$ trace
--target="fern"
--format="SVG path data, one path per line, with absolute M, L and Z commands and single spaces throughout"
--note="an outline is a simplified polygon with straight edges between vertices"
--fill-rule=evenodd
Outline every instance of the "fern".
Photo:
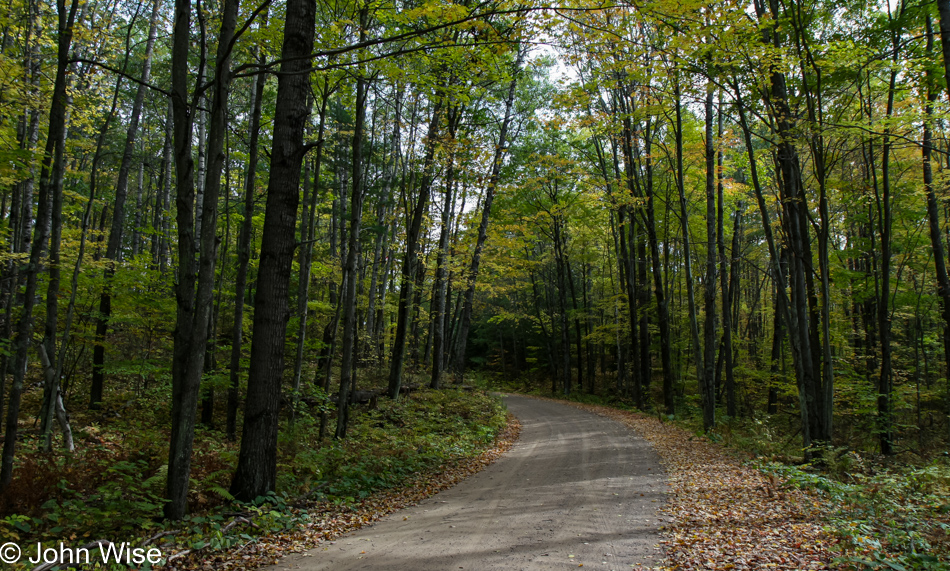
M 206 488 L 206 491 L 213 493 L 224 499 L 229 502 L 235 500 L 235 498 L 228 490 L 221 486 L 217 485 L 213 485 Z

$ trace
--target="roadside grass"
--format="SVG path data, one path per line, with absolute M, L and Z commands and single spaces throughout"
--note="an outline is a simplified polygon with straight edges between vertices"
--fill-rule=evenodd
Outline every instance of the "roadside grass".
M 365 503 L 397 502 L 401 488 L 426 486 L 417 479 L 464 463 L 490 449 L 509 424 L 502 402 L 484 391 L 448 388 L 440 391 L 419 390 L 394 401 L 380 397 L 374 408 L 359 405 L 352 408 L 347 440 L 319 440 L 320 413 L 327 399 L 311 398 L 319 406 L 299 408 L 292 426 L 284 419 L 279 437 L 278 491 L 249 504 L 236 503 L 227 491 L 240 444 L 227 441 L 221 431 L 201 428 L 196 431 L 188 518 L 180 522 L 161 521 L 166 471 L 167 401 L 162 391 L 114 399 L 121 407 L 74 416 L 77 451 L 40 452 L 38 437 L 24 418 L 14 483 L 0 499 L 0 543 L 15 542 L 25 550 L 19 568 L 30 558 L 36 558 L 36 547 L 87 547 L 95 559 L 101 540 L 133 547 L 158 547 L 173 567 L 186 568 L 197 565 L 203 558 L 237 548 L 251 554 L 257 541 L 270 535 L 288 533 L 321 519 L 326 513 L 353 514 Z M 355 524 L 342 515 L 323 525 L 326 537 Z M 40 396 L 29 393 L 23 410 L 32 410 L 31 403 Z

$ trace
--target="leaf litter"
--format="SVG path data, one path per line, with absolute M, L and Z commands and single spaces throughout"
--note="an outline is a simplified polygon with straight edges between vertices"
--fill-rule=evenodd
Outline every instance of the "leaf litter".
M 665 538 L 660 542 L 667 558 L 656 570 L 736 570 L 759 569 L 795 570 L 835 569 L 833 548 L 838 540 L 823 529 L 824 516 L 829 508 L 822 499 L 807 490 L 785 486 L 773 476 L 743 464 L 727 454 L 723 447 L 696 436 L 683 429 L 650 416 L 601 406 L 568 402 L 573 406 L 619 421 L 649 441 L 660 456 L 668 476 L 667 500 L 660 510 L 670 521 L 662 530 Z

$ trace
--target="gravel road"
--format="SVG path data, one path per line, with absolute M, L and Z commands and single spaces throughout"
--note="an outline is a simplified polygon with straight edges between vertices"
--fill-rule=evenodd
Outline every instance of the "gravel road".
M 617 422 L 563 404 L 517 396 L 505 396 L 508 408 L 523 423 L 520 439 L 507 454 L 481 472 L 411 508 L 397 511 L 378 523 L 306 553 L 289 556 L 272 569 L 424 571 L 435 570 L 542 570 L 584 567 L 611 570 L 648 568 L 662 560 L 662 553 L 655 547 L 664 518 L 659 512 L 666 487 L 665 474 L 649 444 Z

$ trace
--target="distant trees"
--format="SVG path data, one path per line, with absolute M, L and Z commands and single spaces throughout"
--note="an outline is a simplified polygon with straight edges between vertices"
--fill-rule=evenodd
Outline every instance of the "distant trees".
M 594 219 L 572 211 L 558 231 L 559 241 L 525 224 L 527 177 L 512 174 L 518 188 L 496 213 L 495 228 L 503 244 L 486 252 L 492 290 L 480 298 L 491 318 L 472 327 L 479 353 L 499 366 L 514 361 L 522 371 L 554 376 L 561 391 L 584 372 L 583 357 L 599 360 L 602 383 L 644 408 L 701 412 L 707 431 L 726 416 L 775 413 L 780 406 L 797 414 L 806 457 L 855 430 L 874 437 L 878 451 L 893 453 L 896 441 L 939 442 L 947 421 L 945 317 L 922 307 L 942 307 L 945 225 L 939 205 L 944 188 L 928 169 L 937 168 L 933 153 L 945 146 L 945 134 L 935 132 L 935 118 L 946 111 L 927 86 L 941 65 L 925 31 L 937 8 L 898 3 L 889 7 L 830 6 L 789 2 L 755 3 L 734 7 L 656 2 L 634 8 L 619 6 L 565 18 L 556 28 L 563 41 L 559 54 L 574 72 L 542 116 L 560 118 L 561 157 L 572 156 L 572 182 L 601 204 Z M 575 316 L 593 325 L 581 338 L 601 348 L 598 357 L 567 348 Z M 587 271 L 560 274 L 563 254 L 595 260 Z M 932 249 L 920 249 L 919 221 L 929 216 Z M 592 292 L 582 307 L 566 301 L 572 289 Z M 592 245 L 586 238 L 593 227 L 601 238 Z M 900 85 L 905 73 L 923 81 Z M 662 390 L 650 388 L 652 378 L 663 378 Z

